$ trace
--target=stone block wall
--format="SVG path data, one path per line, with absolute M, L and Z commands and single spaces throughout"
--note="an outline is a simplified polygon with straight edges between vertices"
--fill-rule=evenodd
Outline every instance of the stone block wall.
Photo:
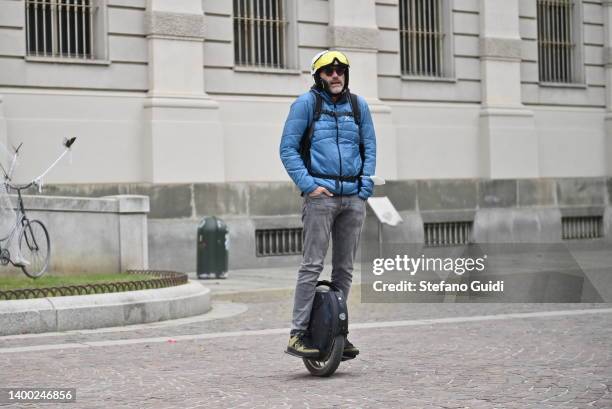
M 388 196 L 406 222 L 395 228 L 385 226 L 383 230 L 384 239 L 403 242 L 422 243 L 424 239 L 423 223 L 458 221 L 473 221 L 472 239 L 479 242 L 561 242 L 561 216 L 603 216 L 605 240 L 612 239 L 612 178 L 553 178 L 547 179 L 516 179 L 498 180 L 476 179 L 416 180 L 390 181 L 376 188 L 375 196 Z M 283 256 L 257 257 L 255 253 L 255 229 L 301 227 L 302 198 L 291 182 L 237 182 L 169 185 L 135 184 L 109 185 L 53 185 L 45 188 L 45 195 L 98 196 L 113 194 L 136 194 L 149 196 L 151 209 L 148 218 L 148 252 L 150 268 L 164 268 L 195 272 L 196 258 L 196 227 L 204 216 L 218 216 L 227 223 L 230 231 L 230 269 L 296 265 L 300 262 L 300 256 Z M 373 214 L 369 209 L 364 238 L 375 241 L 378 230 Z
M 149 198 L 145 196 L 129 195 L 121 195 L 92 198 L 77 197 L 31 196 L 24 196 L 24 204 L 28 218 L 40 220 L 47 228 L 50 238 L 50 259 L 49 272 L 59 274 L 106 273 L 121 272 L 130 269 L 147 269 L 149 265 L 147 214 L 149 210 Z M 0 275 L 22 275 L 21 269 L 8 266 L 0 268 Z M 17 245 L 8 246 L 10 252 L 16 251 Z M 12 237 L 14 244 L 18 237 Z M 1 242 L 2 246 L 6 246 L 6 242 Z

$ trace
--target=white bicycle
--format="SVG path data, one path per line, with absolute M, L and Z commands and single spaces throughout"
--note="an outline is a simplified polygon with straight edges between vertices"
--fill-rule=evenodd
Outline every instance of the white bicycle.
M 0 238 L 0 265 L 6 265 L 11 264 L 16 267 L 20 267 L 27 276 L 33 278 L 41 277 L 47 270 L 49 265 L 51 244 L 47 228 L 40 220 L 30 220 L 27 216 L 22 197 L 22 191 L 34 186 L 41 186 L 43 177 L 59 162 L 70 149 L 76 138 L 64 139 L 63 145 L 65 149 L 53 164 L 39 176 L 27 184 L 12 184 L 11 179 L 22 143 L 15 149 L 9 170 L 6 170 L 0 163 L 0 168 L 4 174 L 3 187 L 7 194 L 11 191 L 17 191 L 17 208 L 15 212 L 15 219 L 6 236 Z M 17 239 L 17 254 L 11 255 L 9 249 L 15 236 Z

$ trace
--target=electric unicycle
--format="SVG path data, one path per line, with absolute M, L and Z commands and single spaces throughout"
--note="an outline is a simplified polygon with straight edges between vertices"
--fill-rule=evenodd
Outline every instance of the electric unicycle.
M 343 352 L 348 328 L 348 312 L 345 298 L 342 291 L 329 281 L 318 281 L 316 286 L 315 293 L 308 331 L 310 343 L 321 352 L 317 358 L 302 358 L 305 366 L 312 375 L 326 377 L 333 374 L 343 360 L 352 359 L 356 356 L 343 356 Z

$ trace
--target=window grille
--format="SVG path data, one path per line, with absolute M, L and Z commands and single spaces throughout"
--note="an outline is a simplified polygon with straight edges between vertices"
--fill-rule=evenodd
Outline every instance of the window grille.
M 286 26 L 284 0 L 234 0 L 233 4 L 234 10 L 234 43 L 235 61 L 237 65 L 276 68 L 286 68 L 286 53 L 285 48 L 286 38 Z
M 469 243 L 473 224 L 471 221 L 463 221 L 459 222 L 446 222 L 424 223 L 425 245 L 431 247 L 461 245 Z
M 537 9 L 538 45 L 539 69 L 539 79 L 543 82 L 568 83 L 574 82 L 575 74 L 574 70 L 575 48 L 575 41 L 573 33 L 574 17 L 574 0 L 537 0 Z
M 256 256 L 259 257 L 283 255 L 297 255 L 302 254 L 303 244 L 303 228 L 283 228 L 281 229 L 264 229 L 256 230 Z
M 577 239 L 590 239 L 603 237 L 603 216 L 580 216 L 578 217 L 562 217 L 562 239 L 566 240 Z
M 400 0 L 400 41 L 401 69 L 403 75 L 440 77 L 444 76 L 444 45 L 445 35 L 443 27 L 442 6 L 443 0 Z
M 94 58 L 94 21 L 97 8 L 95 0 L 26 0 L 26 47 L 28 55 L 47 57 L 82 58 L 89 59 Z

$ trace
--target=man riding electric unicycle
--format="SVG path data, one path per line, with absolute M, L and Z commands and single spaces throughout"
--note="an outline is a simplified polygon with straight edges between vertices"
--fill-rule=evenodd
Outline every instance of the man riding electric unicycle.
M 354 359 L 360 350 L 348 340 L 348 315 L 346 307 L 351 284 L 354 260 L 366 212 L 366 200 L 372 195 L 374 183 L 370 176 L 374 175 L 376 163 L 376 141 L 374 128 L 369 108 L 365 99 L 349 92 L 349 59 L 341 52 L 328 50 L 315 55 L 310 68 L 315 83 L 310 90 L 297 98 L 292 105 L 284 127 L 280 148 L 280 157 L 288 174 L 301 191 L 303 197 L 302 216 L 304 237 L 303 244 L 303 258 L 298 272 L 290 337 L 286 352 L 303 359 L 308 370 L 314 375 L 327 376 L 333 373 L 341 360 Z M 331 238 L 333 246 L 331 281 L 318 281 Z

